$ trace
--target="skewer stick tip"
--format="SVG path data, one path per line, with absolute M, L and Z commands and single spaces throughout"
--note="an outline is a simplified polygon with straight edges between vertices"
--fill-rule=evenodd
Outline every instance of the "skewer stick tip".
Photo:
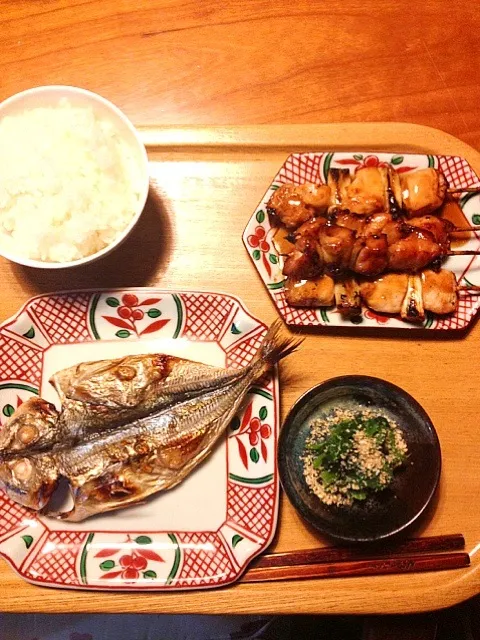
M 447 189 L 447 193 L 451 194 L 462 193 L 480 193 L 480 186 L 476 187 L 450 188 Z

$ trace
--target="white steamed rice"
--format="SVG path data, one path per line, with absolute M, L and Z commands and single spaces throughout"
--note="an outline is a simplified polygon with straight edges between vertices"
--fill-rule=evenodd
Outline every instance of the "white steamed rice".
M 111 244 L 131 221 L 137 209 L 142 189 L 142 178 L 140 164 L 129 144 L 122 137 L 113 122 L 97 116 L 90 107 L 75 107 L 63 98 L 57 107 L 35 108 L 13 116 L 5 116 L 0 122 L 0 249 L 22 257 L 49 262 L 70 262 L 92 254 Z

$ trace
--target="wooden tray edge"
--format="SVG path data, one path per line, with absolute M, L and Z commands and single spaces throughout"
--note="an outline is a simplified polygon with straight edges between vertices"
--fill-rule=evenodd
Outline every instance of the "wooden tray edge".
M 192 126 L 153 125 L 137 127 L 141 138 L 148 150 L 162 152 L 181 150 L 185 153 L 201 150 L 216 152 L 229 150 L 252 152 L 256 150 L 288 153 L 296 151 L 319 150 L 348 150 L 397 151 L 454 155 L 464 157 L 480 174 L 480 153 L 463 141 L 441 130 L 421 125 L 394 122 L 352 123 L 293 125 Z M 229 602 L 230 614 L 246 614 L 269 613 L 266 608 L 257 604 L 254 597 L 251 606 L 245 607 L 245 600 L 236 604 L 231 588 L 253 595 L 252 585 L 235 585 L 224 589 L 205 592 L 134 594 L 98 594 L 103 602 L 96 601 L 88 591 L 75 591 L 76 613 L 108 612 L 128 612 L 147 613 L 160 607 L 163 613 L 218 613 L 218 601 Z M 451 606 L 480 593 L 480 562 L 476 562 L 468 571 L 452 572 L 449 584 L 435 585 L 435 579 L 438 574 L 425 574 L 431 587 L 408 596 L 408 600 L 416 599 L 415 611 L 430 611 Z M 20 613 L 26 612 L 61 613 L 71 611 L 71 591 L 34 586 L 21 581 L 27 590 L 2 603 L 1 611 Z M 361 600 L 339 601 L 334 589 L 329 593 L 333 581 L 327 580 L 321 582 L 312 581 L 307 613 L 334 614 L 376 614 L 381 612 L 362 606 Z M 382 614 L 408 613 L 412 611 L 402 590 L 397 601 L 388 600 L 383 603 Z M 272 597 L 271 606 L 275 614 L 297 613 L 288 602 L 279 603 Z M 357 579 L 346 579 L 353 590 Z M 295 589 L 296 582 L 291 582 L 288 588 Z M 266 587 L 264 592 L 269 593 L 271 588 Z M 179 596 L 185 604 L 179 604 Z
M 428 126 L 399 122 L 383 122 L 361 123 L 350 122 L 345 123 L 294 125 L 249 125 L 227 126 L 183 126 L 159 125 L 139 126 L 138 131 L 141 139 L 147 148 L 205 148 L 226 147 L 241 149 L 282 149 L 288 152 L 322 149 L 336 151 L 359 149 L 425 153 L 426 150 L 432 153 L 463 156 L 476 168 L 480 169 L 480 152 L 456 137 L 443 131 Z

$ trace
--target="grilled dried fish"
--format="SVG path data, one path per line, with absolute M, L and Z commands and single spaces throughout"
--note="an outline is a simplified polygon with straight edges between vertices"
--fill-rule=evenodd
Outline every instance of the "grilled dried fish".
M 0 453 L 13 452 L 34 448 L 43 442 L 48 442 L 56 440 L 59 414 L 54 405 L 38 397 L 31 397 L 19 406 L 0 431 Z
M 149 412 L 176 401 L 183 395 L 198 391 L 208 390 L 237 379 L 240 374 L 238 369 L 224 369 L 164 354 L 145 354 L 128 356 L 113 360 L 106 360 L 84 363 L 63 370 L 53 375 L 50 381 L 59 394 L 62 404 L 67 399 L 81 402 L 90 405 L 101 405 L 113 410 L 124 411 L 130 410 L 129 418 L 132 418 L 132 409 L 136 412 L 135 418 L 142 412 Z M 105 415 L 98 420 L 105 421 Z
M 61 514 L 49 514 L 71 521 L 78 521 L 95 514 L 120 508 L 128 504 L 137 502 L 158 491 L 174 487 L 208 455 L 234 415 L 252 380 L 246 379 L 233 384 L 227 389 L 214 390 L 200 397 L 189 400 L 130 426 L 121 433 L 116 431 L 100 436 L 90 443 L 80 445 L 57 456 L 57 464 L 61 474 L 69 480 L 74 506 L 69 512 Z
M 224 369 L 164 354 L 131 355 L 120 359 L 84 363 L 59 372 L 52 377 L 51 382 L 59 394 L 62 405 L 59 427 L 58 441 L 64 443 L 75 443 L 90 434 L 121 425 L 172 405 L 176 402 L 196 396 L 207 390 L 222 388 L 241 377 L 240 369 Z
M 223 387 L 206 391 L 199 395 L 134 421 L 117 429 L 98 434 L 73 447 L 61 447 L 46 453 L 38 453 L 12 459 L 0 465 L 0 484 L 12 499 L 34 509 L 40 509 L 47 515 L 71 521 L 80 521 L 92 515 L 121 508 L 137 502 L 158 491 L 171 488 L 183 480 L 211 451 L 238 409 L 250 385 L 279 360 L 292 352 L 299 344 L 280 335 L 280 323 L 273 323 L 258 352 L 250 364 L 242 369 L 239 377 Z M 61 477 L 67 479 L 74 503 L 72 510 L 62 513 L 55 513 L 48 510 L 47 504 Z
M 129 355 L 123 358 L 83 363 L 63 370 L 53 375 L 50 381 L 59 395 L 62 405 L 60 415 L 56 412 L 55 407 L 38 398 L 33 399 L 20 406 L 0 432 L 0 455 L 4 456 L 16 452 L 46 450 L 57 444 L 72 445 L 91 434 L 122 425 L 183 400 L 196 396 L 207 390 L 221 388 L 240 378 L 242 370 L 220 368 L 164 354 Z
M 59 479 L 57 463 L 49 453 L 44 454 L 40 453 L 14 457 L 2 460 L 0 467 L 0 486 L 11 500 L 31 509 L 38 510 L 47 504 L 58 484 Z

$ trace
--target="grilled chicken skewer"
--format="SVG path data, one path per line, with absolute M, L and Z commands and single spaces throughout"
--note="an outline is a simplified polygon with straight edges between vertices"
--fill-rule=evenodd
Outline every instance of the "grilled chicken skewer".
M 388 270 L 414 273 L 451 255 L 478 254 L 476 250 L 460 251 L 449 251 L 451 222 L 432 216 L 425 216 L 411 219 L 408 223 L 393 220 L 390 214 L 376 214 L 364 220 L 362 229 L 354 214 L 343 213 L 333 218 L 318 218 L 309 221 L 300 227 L 294 235 L 295 241 L 293 251 L 287 255 L 283 268 L 284 275 L 298 279 L 314 278 L 324 273 L 336 276 L 352 272 L 360 275 L 374 277 Z M 350 223 L 353 219 L 356 230 Z
M 388 314 L 399 314 L 405 321 L 424 321 L 426 311 L 441 315 L 447 315 L 454 312 L 457 308 L 459 292 L 464 291 L 480 293 L 480 286 L 471 285 L 458 287 L 454 273 L 446 270 L 435 271 L 426 270 L 418 274 L 388 273 L 377 279 L 366 279 L 350 282 L 350 286 L 355 288 L 354 310 L 357 306 L 357 292 L 362 302 L 376 312 Z M 330 276 L 324 275 L 314 281 L 295 281 L 288 278 L 285 284 L 286 300 L 293 306 L 317 307 L 332 306 L 336 304 L 336 284 Z M 348 316 L 353 317 L 357 314 L 349 310 Z
M 357 280 L 351 277 L 336 282 L 330 275 L 322 275 L 313 279 L 296 280 L 288 277 L 285 282 L 285 296 L 288 303 L 293 306 L 315 308 L 336 306 L 342 316 L 352 319 L 361 315 L 362 306 L 360 286 Z
M 290 232 L 282 244 L 282 254 L 285 258 L 283 272 L 286 277 L 285 290 L 287 301 L 294 306 L 336 306 L 343 316 L 354 317 L 361 314 L 361 284 L 356 280 L 359 276 L 372 278 L 389 271 L 405 273 L 401 281 L 406 287 L 394 309 L 408 320 L 424 318 L 422 279 L 417 273 L 429 266 L 438 269 L 441 259 L 450 255 L 476 255 L 477 251 L 450 251 L 451 235 L 457 232 L 476 231 L 477 227 L 457 227 L 449 220 L 431 214 L 442 205 L 450 190 L 442 173 L 434 169 L 425 169 L 400 175 L 390 167 L 370 167 L 358 170 L 353 177 L 348 170 L 333 169 L 329 171 L 326 184 L 282 185 L 270 198 L 266 209 Z
M 400 314 L 403 319 L 411 321 L 423 321 L 425 317 L 425 312 L 429 311 L 439 315 L 446 315 L 452 313 L 456 310 L 458 302 L 458 292 L 463 291 L 480 293 L 480 286 L 471 285 L 467 286 L 458 286 L 454 273 L 443 269 L 439 271 L 426 270 L 419 274 L 412 275 L 400 273 L 390 273 L 378 279 L 360 282 L 360 290 L 362 299 L 368 307 L 377 312 L 392 314 Z
M 343 209 L 359 215 L 368 215 L 385 211 L 396 217 L 404 215 L 411 217 L 430 214 L 441 207 L 447 194 L 447 182 L 443 173 L 432 168 L 422 169 L 404 174 L 398 174 L 392 167 L 366 167 L 358 170 L 352 177 L 348 169 L 330 169 L 328 173 L 327 184 L 306 183 L 302 185 L 285 184 L 279 187 L 271 197 L 267 205 L 267 211 L 278 218 L 287 229 L 294 229 L 310 219 L 323 215 L 335 209 Z
M 361 216 L 345 211 L 337 211 L 330 214 L 326 220 L 331 223 L 350 228 L 358 234 L 366 236 L 384 232 L 390 238 L 392 230 L 395 234 L 402 224 L 408 226 L 422 229 L 431 233 L 434 237 L 435 241 L 448 249 L 453 234 L 475 231 L 480 231 L 480 226 L 475 225 L 460 227 L 454 225 L 450 220 L 429 214 L 422 216 L 418 216 L 407 219 L 397 218 L 386 212 L 374 214 L 367 217 Z M 300 234 L 302 226 L 293 235 Z

